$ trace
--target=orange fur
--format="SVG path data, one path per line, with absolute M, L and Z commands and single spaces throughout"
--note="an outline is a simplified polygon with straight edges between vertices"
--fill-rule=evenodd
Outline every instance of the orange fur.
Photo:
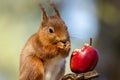
M 63 77 L 65 69 L 65 58 L 69 55 L 70 45 L 69 32 L 68 34 L 67 28 L 64 22 L 61 18 L 58 12 L 58 11 L 54 5 L 53 9 L 55 9 L 55 13 L 57 10 L 57 14 L 54 15 L 56 16 L 47 16 L 47 15 L 44 8 L 40 4 L 41 9 L 43 12 L 43 20 L 40 28 L 38 32 L 31 36 L 29 40 L 27 42 L 20 56 L 20 69 L 19 80 L 48 80 L 46 79 L 53 80 L 59 80 Z

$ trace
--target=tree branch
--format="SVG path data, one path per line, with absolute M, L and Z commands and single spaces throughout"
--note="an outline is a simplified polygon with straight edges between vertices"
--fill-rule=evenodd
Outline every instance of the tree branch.
M 98 72 L 94 71 L 89 71 L 89 72 L 77 74 L 75 73 L 66 74 L 62 79 L 63 80 L 89 80 L 93 79 L 97 77 L 99 77 L 100 74 Z

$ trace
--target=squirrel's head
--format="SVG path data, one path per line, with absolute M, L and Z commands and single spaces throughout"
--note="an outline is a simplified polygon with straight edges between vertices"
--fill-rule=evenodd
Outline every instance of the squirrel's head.
M 66 43 L 66 41 L 69 41 L 69 36 L 66 24 L 64 22 L 61 17 L 59 12 L 53 3 L 52 5 L 51 3 L 52 8 L 54 9 L 55 13 L 53 16 L 47 16 L 46 12 L 43 6 L 40 4 L 40 7 L 42 11 L 43 15 L 43 17 L 40 29 L 38 33 L 39 37 L 39 38 L 43 43 L 44 45 L 55 44 L 58 42 L 61 42 L 59 41 Z

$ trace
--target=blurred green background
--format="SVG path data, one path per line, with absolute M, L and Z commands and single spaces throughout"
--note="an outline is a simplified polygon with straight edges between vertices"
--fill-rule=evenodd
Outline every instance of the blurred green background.
M 19 56 L 25 44 L 29 37 L 39 29 L 42 14 L 38 6 L 39 0 L 0 0 L 0 80 L 18 80 L 19 70 Z M 93 32 L 96 30 L 96 33 L 93 34 L 94 40 L 94 44 L 93 46 L 98 49 L 100 57 L 99 62 L 96 68 L 97 71 L 101 73 L 101 76 L 95 80 L 120 80 L 120 1 L 118 0 L 89 0 L 89 2 L 82 0 L 77 0 L 72 1 L 66 0 L 66 2 L 63 1 L 65 0 L 54 0 L 59 10 L 61 11 L 63 19 L 64 19 L 68 26 L 70 33 L 72 33 L 73 29 L 72 30 L 70 26 L 69 28 L 69 23 L 65 17 L 66 16 L 70 14 L 64 14 L 64 9 L 63 4 L 67 3 L 69 7 L 69 3 L 71 2 L 70 6 L 77 3 L 75 1 L 79 3 L 85 2 L 84 3 L 89 5 L 90 2 L 96 6 L 91 6 L 97 8 L 94 10 L 97 24 L 97 30 L 96 27 L 89 27 L 91 28 L 87 31 L 94 30 L 90 32 Z M 83 34 L 83 36 L 79 36 L 84 38 L 82 38 L 74 37 L 74 34 L 71 34 L 71 38 L 72 46 L 72 51 L 73 49 L 82 47 L 85 42 L 89 42 L 88 38 L 87 38 L 82 37 L 86 35 L 88 34 Z M 47 5 L 45 0 L 41 1 L 44 3 L 47 10 L 48 14 L 52 14 L 53 13 L 51 9 L 49 9 L 48 5 Z M 67 59 L 67 64 L 66 73 L 70 73 L 69 65 L 69 61 L 70 55 Z M 72 10 L 73 8 L 68 7 L 67 10 Z M 82 30 L 83 32 L 88 29 L 84 29 L 86 30 Z M 92 16 L 91 19 L 89 20 L 92 20 Z M 84 18 L 81 19 L 84 20 Z M 84 23 L 87 24 L 87 22 Z M 73 27 L 76 28 L 78 27 Z
M 19 56 L 27 40 L 30 36 L 31 35 L 37 31 L 39 27 L 41 18 L 41 14 L 38 6 L 36 2 L 34 2 L 31 0 L 0 0 L 0 56 L 0 80 L 18 80 L 19 64 Z

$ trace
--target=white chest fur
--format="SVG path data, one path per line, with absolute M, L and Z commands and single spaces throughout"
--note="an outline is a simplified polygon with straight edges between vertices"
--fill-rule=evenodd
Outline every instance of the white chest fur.
M 57 57 L 56 57 L 53 59 L 48 61 L 45 65 L 45 80 L 56 80 L 56 78 L 62 67 L 64 67 L 65 63 L 65 59 L 64 59 L 59 56 Z

